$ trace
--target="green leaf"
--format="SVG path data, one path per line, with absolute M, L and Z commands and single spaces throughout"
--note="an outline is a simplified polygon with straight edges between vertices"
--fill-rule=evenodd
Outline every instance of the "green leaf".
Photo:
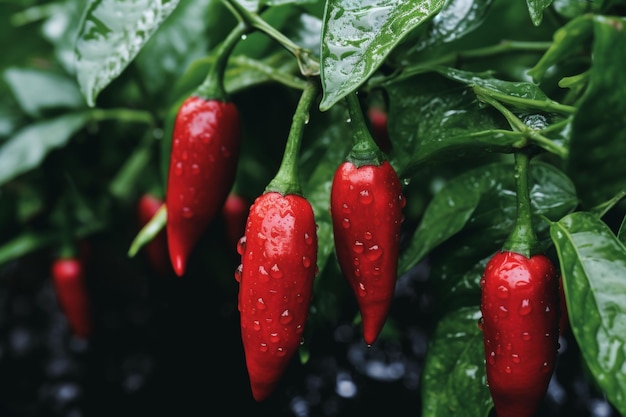
M 553 0 L 527 0 L 528 8 L 532 23 L 536 26 L 538 26 L 542 23 L 543 17 L 543 11 L 548 7 L 549 7 Z
M 354 91 L 368 79 L 380 66 L 395 47 L 408 33 L 438 12 L 443 6 L 445 0 L 431 0 L 423 2 L 408 2 L 400 0 L 372 0 L 364 3 L 356 0 L 329 0 L 326 6 L 322 31 L 321 56 L 321 77 L 324 94 L 319 108 L 324 112 L 348 94 Z
M 404 272 L 420 261 L 436 247 L 462 231 L 443 251 L 455 260 L 454 264 L 442 266 L 446 273 L 434 274 L 440 278 L 436 284 L 445 294 L 454 295 L 452 290 L 463 277 L 467 270 L 490 254 L 502 244 L 512 229 L 515 220 L 516 208 L 514 169 L 510 163 L 494 163 L 473 169 L 447 182 L 435 195 L 429 204 L 408 246 L 401 254 L 399 262 L 399 271 Z M 553 166 L 536 160 L 531 165 L 530 194 L 536 229 L 539 235 L 547 226 L 537 217 L 541 215 L 551 219 L 558 219 L 573 210 L 578 203 L 573 185 L 563 173 Z M 467 288 L 466 284 L 462 283 L 460 287 Z
M 496 114 L 482 107 L 471 90 L 464 86 L 435 74 L 428 73 L 391 83 L 385 86 L 389 97 L 389 133 L 392 144 L 392 151 L 389 157 L 402 177 L 410 177 L 414 170 L 426 163 L 447 162 L 490 152 L 511 152 L 514 144 L 521 139 L 516 133 L 505 129 L 506 125 Z
M 77 109 L 85 106 L 85 102 L 75 81 L 64 75 L 48 70 L 44 70 L 12 67 L 5 70 L 3 76 L 23 111 L 32 117 L 41 117 L 47 110 L 56 109 Z
M 137 56 L 135 62 L 140 73 L 142 84 L 151 95 L 167 95 L 171 84 L 177 81 L 187 67 L 194 61 L 203 57 L 224 38 L 232 25 L 228 24 L 230 19 L 234 23 L 234 19 L 222 5 L 220 1 L 212 0 L 188 0 L 181 3 L 163 23 L 151 38 L 145 45 Z
M 558 252 L 567 306 L 577 306 L 568 310 L 571 327 L 585 361 L 599 385 L 604 391 L 608 399 L 622 415 L 626 415 L 626 319 L 626 257 L 626 248 L 616 237 L 606 224 L 592 214 L 585 212 L 577 212 L 569 215 L 551 225 L 550 233 Z
M 17 132 L 17 134 L 11 138 L 0 147 L 0 185 L 38 166 L 45 157 L 51 150 L 64 146 L 73 135 L 85 125 L 89 118 L 88 113 L 69 113 L 53 119 L 38 122 L 30 125 Z
M 615 87 L 626 85 L 626 73 L 617 62 L 626 62 L 626 34 L 623 28 L 626 24 L 625 18 L 602 17 L 598 16 L 593 19 L 593 34 L 592 65 L 589 71 L 589 84 L 579 104 L 578 109 L 572 120 L 572 126 L 569 157 L 566 163 L 566 171 L 574 182 L 580 195 L 583 206 L 587 208 L 603 202 L 618 193 L 626 190 L 626 108 L 626 96 L 622 88 Z
M 476 308 L 463 308 L 452 312 L 439 320 L 436 330 L 429 343 L 423 374 L 421 393 L 423 401 L 421 416 L 426 417 L 454 416 L 465 417 L 486 417 L 490 411 L 493 405 L 490 394 L 486 384 L 486 374 L 484 366 L 484 348 L 482 334 L 478 326 L 478 321 L 481 317 L 481 311 Z
M 76 46 L 76 68 L 78 81 L 82 92 L 89 106 L 94 106 L 96 98 L 101 91 L 112 81 L 117 78 L 135 57 L 161 24 L 174 10 L 180 0 L 91 0 L 81 21 Z

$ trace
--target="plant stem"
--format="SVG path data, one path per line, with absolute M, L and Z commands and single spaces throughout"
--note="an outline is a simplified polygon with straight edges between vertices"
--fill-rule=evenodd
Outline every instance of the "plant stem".
M 526 139 L 531 141 L 542 148 L 564 159 L 568 156 L 568 150 L 546 137 L 542 135 L 539 131 L 532 129 L 525 124 L 514 114 L 497 100 L 494 99 L 490 96 L 481 94 L 481 90 L 485 90 L 474 85 L 474 90 L 480 100 L 489 104 L 495 108 L 506 118 L 513 130 L 518 131 L 523 134 Z M 527 145 L 526 141 L 517 146 L 521 148 Z
M 205 99 L 215 99 L 227 101 L 227 94 L 224 87 L 224 75 L 227 63 L 232 51 L 240 40 L 242 36 L 248 32 L 249 28 L 245 23 L 240 22 L 233 29 L 215 52 L 216 59 L 202 84 L 195 90 L 194 94 Z
M 129 122 L 136 122 L 151 125 L 155 125 L 155 120 L 151 113 L 147 111 L 124 108 L 110 109 L 103 109 L 97 108 L 89 111 L 91 118 L 96 121 L 113 120 Z
M 521 107 L 528 107 L 540 110 L 546 112 L 557 112 L 567 114 L 574 114 L 576 110 L 576 107 L 562 104 L 551 100 L 539 100 L 522 98 L 498 92 L 474 84 L 473 88 L 476 94 L 493 98 L 505 103 L 510 104 L 517 105 Z
M 249 11 L 235 0 L 223 0 L 228 7 L 237 17 L 241 22 L 266 34 L 280 44 L 292 54 L 296 57 L 301 73 L 306 77 L 318 75 L 320 70 L 319 62 L 317 60 L 308 49 L 300 47 L 279 31 L 270 25 L 257 14 Z
M 356 167 L 360 167 L 364 165 L 380 165 L 383 160 L 382 153 L 372 137 L 366 124 L 360 104 L 356 93 L 351 93 L 346 96 L 346 100 L 353 132 L 353 146 L 347 158 L 347 160 L 353 163 Z
M 294 114 L 292 123 L 282 161 L 276 176 L 270 182 L 264 192 L 276 191 L 284 195 L 291 194 L 301 195 L 302 191 L 298 175 L 298 162 L 301 143 L 304 127 L 308 122 L 310 116 L 309 111 L 314 98 L 317 96 L 317 85 L 310 80 L 303 91 Z
M 163 203 L 153 216 L 141 229 L 132 242 L 128 252 L 128 257 L 133 257 L 138 253 L 141 248 L 153 240 L 156 235 L 165 227 L 167 218 L 167 212 L 166 205 Z
M 519 151 L 515 153 L 515 174 L 517 198 L 517 213 L 515 226 L 503 246 L 503 250 L 518 253 L 529 258 L 538 250 L 538 241 L 533 227 L 529 186 L 529 169 L 530 157 L 525 151 Z

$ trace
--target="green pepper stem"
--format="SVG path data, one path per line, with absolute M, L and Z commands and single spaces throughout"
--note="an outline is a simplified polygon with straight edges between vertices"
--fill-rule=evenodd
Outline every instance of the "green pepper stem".
M 530 196 L 529 181 L 530 176 L 529 172 L 530 156 L 522 150 L 515 153 L 515 174 L 517 198 L 517 212 L 515 225 L 511 233 L 503 245 L 503 250 L 518 253 L 529 258 L 538 251 L 538 240 L 533 227 Z
M 241 39 L 249 30 L 249 26 L 243 22 L 239 22 L 233 29 L 222 43 L 220 44 L 215 52 L 216 59 L 210 69 L 202 84 L 195 90 L 194 95 L 207 99 L 214 99 L 226 101 L 228 97 L 224 85 L 224 75 L 228 61 L 232 51 Z
M 320 64 L 309 50 L 296 44 L 282 33 L 270 25 L 257 14 L 248 10 L 237 1 L 231 0 L 223 0 L 227 6 L 237 17 L 240 21 L 249 27 L 252 27 L 262 32 L 280 44 L 296 58 L 301 72 L 306 77 L 318 75 L 320 70 Z
M 346 101 L 350 118 L 350 122 L 353 127 L 353 145 L 351 150 L 346 159 L 351 162 L 357 167 L 365 165 L 380 165 L 384 159 L 382 153 L 370 133 L 364 118 L 362 109 L 359 102 L 358 97 L 356 93 L 346 95 Z
M 304 127 L 308 122 L 310 116 L 309 110 L 314 99 L 317 95 L 317 84 L 309 81 L 303 91 L 294 114 L 292 123 L 282 161 L 277 174 L 267 186 L 265 192 L 275 191 L 284 195 L 291 194 L 301 195 L 302 191 L 298 175 L 298 166 L 299 154 Z

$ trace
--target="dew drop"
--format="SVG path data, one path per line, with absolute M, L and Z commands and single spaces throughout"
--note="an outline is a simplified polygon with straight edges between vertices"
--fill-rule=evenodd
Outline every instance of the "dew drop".
M 399 194 L 398 198 L 399 202 L 399 204 L 400 208 L 404 208 L 406 206 L 407 202 L 405 196 L 403 194 Z
M 260 297 L 259 297 L 256 302 L 256 308 L 258 308 L 260 310 L 265 310 L 266 308 L 266 306 L 264 300 Z
M 383 249 L 381 248 L 377 245 L 372 245 L 374 246 L 369 247 L 367 251 L 366 255 L 369 260 L 373 262 L 378 260 L 379 259 L 380 259 L 383 254 Z
M 264 353 L 268 352 L 268 347 L 266 343 L 261 343 L 259 349 L 262 353 Z
M 277 332 L 273 332 L 269 334 L 270 340 L 270 342 L 275 343 L 279 342 L 281 338 Z
M 375 267 L 372 272 L 372 275 L 378 277 L 380 276 L 382 272 L 380 267 Z
M 510 366 L 506 366 L 505 369 L 505 373 L 510 374 L 512 373 L 512 370 Z
M 532 311 L 532 306 L 529 299 L 523 299 L 519 307 L 518 311 L 520 315 L 525 316 L 529 315 Z
M 350 228 L 350 220 L 348 218 L 344 218 L 342 221 L 342 226 L 345 230 L 346 229 Z
M 529 332 L 523 332 L 522 335 L 522 340 L 526 341 L 530 341 L 531 340 L 531 336 Z
M 174 171 L 175 175 L 180 176 L 183 174 L 183 165 L 180 161 L 175 164 L 175 169 Z
M 477 325 L 480 331 L 483 331 L 484 325 L 484 321 L 483 317 L 482 317 L 477 320 Z
M 243 265 L 241 264 L 239 264 L 234 273 L 235 280 L 238 282 L 241 282 L 241 279 L 243 271 Z
M 496 293 L 498 297 L 504 299 L 508 298 L 509 294 L 509 290 L 506 286 L 502 285 L 501 285 L 497 288 L 497 292 Z
M 260 240 L 267 240 L 267 238 L 263 233 L 259 232 L 257 235 L 257 238 Z
M 290 324 L 293 320 L 293 318 L 289 311 L 290 310 L 285 309 L 281 314 L 279 320 L 280 323 L 284 325 Z
M 359 202 L 365 205 L 370 205 L 373 201 L 373 197 L 372 193 L 368 190 L 364 189 L 359 192 Z
M 305 232 L 304 234 L 304 238 L 305 242 L 307 245 L 311 245 L 313 243 L 313 239 L 310 234 Z
M 254 320 L 256 321 L 253 321 L 253 330 L 258 331 L 262 330 L 261 329 L 261 326 L 259 321 L 258 320 Z
M 191 170 L 192 174 L 196 175 L 200 174 L 201 170 L 199 165 L 197 164 L 192 164 L 191 166 Z
M 301 293 L 298 293 L 296 296 L 296 301 L 298 304 L 302 304 L 304 301 L 304 299 Z
M 529 284 L 529 282 L 528 281 L 520 280 L 515 283 L 515 287 L 518 288 L 523 288 L 528 286 Z
M 518 354 L 512 354 L 511 357 L 513 363 L 518 364 L 521 362 L 520 358 Z
M 549 373 L 550 369 L 548 362 L 543 362 L 542 367 L 542 371 L 547 373 L 548 371 Z
M 480 287 L 483 288 L 485 287 L 486 281 L 484 278 L 481 278 L 479 282 Z
M 371 240 L 373 236 L 371 232 L 368 231 L 364 233 L 363 238 L 366 240 Z
M 279 357 L 284 357 L 286 354 L 286 350 L 282 347 L 278 347 L 276 350 L 276 355 Z
M 311 260 L 307 256 L 303 256 L 302 259 L 303 266 L 306 268 L 309 268 L 311 265 Z
M 269 275 L 269 274 L 263 265 L 262 265 L 258 267 L 259 279 L 262 282 L 268 282 L 270 278 Z
M 187 151 L 183 151 L 185 152 L 182 152 L 181 157 L 183 161 L 187 161 L 189 157 Z
M 182 210 L 182 215 L 183 217 L 188 219 L 192 217 L 193 217 L 193 211 L 188 207 L 183 207 Z
M 492 351 L 489 356 L 488 361 L 490 365 L 494 365 L 496 361 L 495 357 L 496 355 L 495 351 Z
M 501 305 L 498 310 L 498 312 L 499 316 L 503 317 L 503 318 L 508 316 L 508 310 L 505 305 Z
M 275 264 L 271 267 L 270 271 L 270 275 L 274 278 L 282 278 L 283 274 L 283 273 L 279 268 L 277 264 Z
M 239 255 L 243 255 L 245 251 L 246 242 L 246 238 L 245 235 L 241 237 L 237 243 L 237 252 Z
M 363 242 L 357 241 L 355 241 L 352 248 L 355 253 L 359 254 L 363 253 L 364 249 L 364 245 Z
M 367 296 L 367 292 L 365 286 L 362 282 L 359 282 L 358 285 L 358 295 L 362 297 L 363 297 Z
M 350 214 L 351 212 L 351 210 L 347 203 L 343 203 L 342 206 L 342 213 L 346 214 Z
M 302 324 L 298 324 L 295 329 L 295 333 L 299 335 L 303 333 L 303 326 Z M 301 341 L 302 344 L 303 340 L 303 338 Z

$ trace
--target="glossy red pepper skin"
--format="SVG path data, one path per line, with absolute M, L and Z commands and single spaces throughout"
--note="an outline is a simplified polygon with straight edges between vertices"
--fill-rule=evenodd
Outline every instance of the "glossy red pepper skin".
M 53 284 L 59 305 L 65 316 L 74 335 L 87 340 L 91 334 L 93 329 L 89 294 L 85 281 L 84 269 L 81 261 L 75 258 L 69 257 L 67 258 L 59 258 L 54 261 L 51 267 L 51 272 Z
M 146 255 L 151 266 L 156 273 L 162 276 L 166 276 L 173 272 L 169 258 L 167 242 L 165 231 L 161 230 L 154 238 L 154 239 L 145 246 Z M 149 222 L 164 202 L 155 196 L 150 194 L 143 194 L 137 202 L 137 217 L 140 228 Z
M 274 391 L 292 358 L 300 346 L 312 296 L 314 278 L 317 272 L 317 253 L 318 245 L 315 219 L 311 205 L 305 198 L 292 194 L 285 195 L 275 192 L 267 192 L 256 199 L 250 209 L 245 232 L 237 248 L 241 256 L 241 265 L 234 274 L 239 283 L 238 307 L 240 312 L 241 332 L 247 368 L 253 396 L 256 401 L 263 401 Z
M 166 227 L 170 259 L 177 276 L 184 275 L 188 258 L 192 250 L 210 223 L 219 213 L 234 182 L 237 167 L 241 141 L 240 120 L 238 110 L 234 103 L 212 99 L 206 99 L 192 95 L 185 100 L 178 111 L 174 125 L 166 195 L 167 217 Z
M 356 298 L 362 317 L 363 338 L 368 345 L 374 344 L 387 318 L 393 298 L 397 276 L 397 268 L 400 230 L 403 219 L 402 211 L 406 201 L 402 193 L 402 186 L 395 171 L 387 160 L 380 165 L 365 165 L 358 167 L 351 162 L 346 161 L 339 166 L 335 173 L 332 184 L 330 209 L 331 213 L 336 254 L 342 271 Z
M 224 222 L 224 230 L 227 243 L 234 251 L 240 238 L 244 235 L 248 213 L 249 213 L 250 205 L 247 199 L 240 195 L 232 192 L 227 198 L 222 209 L 221 215 Z
M 482 294 L 481 299 L 482 325 L 488 386 L 494 402 L 496 414 L 500 417 L 531 417 L 535 415 L 545 395 L 557 360 L 559 331 L 559 296 L 557 271 L 550 259 L 543 255 L 535 255 L 529 258 L 514 252 L 502 251 L 495 254 L 488 263 L 481 280 Z

